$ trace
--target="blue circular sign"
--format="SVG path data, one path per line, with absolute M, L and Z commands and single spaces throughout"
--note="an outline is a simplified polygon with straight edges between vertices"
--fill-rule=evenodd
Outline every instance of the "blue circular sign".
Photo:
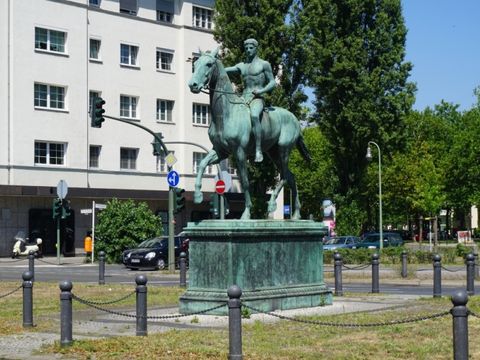
M 179 175 L 176 171 L 172 170 L 167 174 L 167 181 L 170 187 L 176 187 L 179 183 Z

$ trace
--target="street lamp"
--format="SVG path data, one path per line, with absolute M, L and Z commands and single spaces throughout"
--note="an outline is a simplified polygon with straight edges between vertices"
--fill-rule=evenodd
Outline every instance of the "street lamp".
M 372 159 L 371 147 L 369 146 L 372 144 L 376 146 L 378 151 L 378 155 L 379 177 L 378 184 L 379 192 L 379 224 L 380 246 L 380 250 L 383 250 L 383 232 L 382 209 L 382 194 L 381 171 L 381 153 L 380 148 L 378 144 L 372 141 L 369 141 L 368 144 L 366 158 L 369 161 L 373 160 Z

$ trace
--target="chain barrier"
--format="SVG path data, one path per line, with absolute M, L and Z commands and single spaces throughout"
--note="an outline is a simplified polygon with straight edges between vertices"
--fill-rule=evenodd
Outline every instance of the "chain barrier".
M 35 259 L 38 261 L 46 264 L 53 265 L 59 265 L 58 263 L 54 263 L 50 262 L 40 259 Z
M 127 299 L 136 293 L 136 291 L 135 290 L 130 293 L 120 298 L 114 300 L 106 301 L 98 301 L 85 299 L 81 299 L 83 301 L 81 302 L 86 303 L 94 305 L 107 305 L 117 303 Z M 76 297 L 79 299 L 81 298 Z
M 1 295 L 0 294 L 0 299 L 8 296 L 11 295 L 22 288 L 23 284 L 13 290 L 5 294 Z
M 297 322 L 315 325 L 338 327 L 358 328 L 373 327 L 377 327 L 410 323 L 417 322 L 439 318 L 446 316 L 450 314 L 450 310 L 428 315 L 413 317 L 400 320 L 393 320 L 384 322 L 372 323 L 343 323 L 320 321 L 299 319 L 286 316 L 265 311 L 260 310 L 244 304 L 241 305 L 255 312 L 261 313 L 282 319 Z
M 427 268 L 423 269 L 416 269 L 415 271 L 419 272 L 426 271 L 433 271 L 433 269 L 431 268 Z
M 465 269 L 464 268 L 453 270 L 447 268 L 443 266 L 441 266 L 442 269 L 448 272 L 454 272 L 465 271 Z
M 197 315 L 206 313 L 226 306 L 226 303 L 211 308 L 191 313 L 174 315 L 172 314 L 160 316 L 146 316 L 145 318 L 148 320 L 177 319 L 178 318 L 185 317 L 193 315 Z M 129 314 L 116 311 L 108 309 L 102 308 L 94 303 L 88 301 L 79 297 L 72 293 L 72 298 L 77 301 L 83 304 L 96 309 L 100 311 L 106 312 L 113 315 L 121 316 L 131 318 L 137 318 L 137 314 Z
M 468 310 L 468 315 L 471 315 L 476 318 L 480 318 L 480 315 L 477 314 L 471 310 Z
M 362 265 L 350 267 L 345 265 L 342 266 L 347 270 L 362 270 L 367 268 L 371 266 L 371 264 L 364 264 Z

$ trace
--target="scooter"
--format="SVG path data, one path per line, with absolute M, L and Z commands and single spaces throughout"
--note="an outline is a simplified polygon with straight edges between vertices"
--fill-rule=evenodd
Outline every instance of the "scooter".
M 35 243 L 30 243 L 28 238 L 26 238 L 23 231 L 19 231 L 14 238 L 15 242 L 12 253 L 12 259 L 21 256 L 28 256 L 32 250 L 37 258 L 42 256 L 41 249 L 42 239 L 40 238 L 36 239 Z

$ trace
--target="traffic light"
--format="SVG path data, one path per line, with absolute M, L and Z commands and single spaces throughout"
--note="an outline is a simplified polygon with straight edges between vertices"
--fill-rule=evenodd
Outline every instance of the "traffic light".
M 151 143 L 153 147 L 153 155 L 156 156 L 160 156 L 163 152 L 163 150 L 161 142 L 158 141 L 157 137 L 161 139 L 163 139 L 163 137 L 162 133 L 158 132 L 160 133 L 155 133 L 156 136 L 154 136 L 154 141 Z
M 174 191 L 174 197 L 175 195 L 174 204 L 174 212 L 177 213 L 181 212 L 184 209 L 185 205 L 185 198 L 184 196 L 185 190 L 181 188 L 175 188 Z
M 219 195 L 215 193 L 214 193 L 211 198 L 210 203 L 209 201 L 210 207 L 210 213 L 211 213 L 213 218 L 218 218 L 220 213 L 220 208 Z
M 61 218 L 64 219 L 71 215 L 71 210 L 70 201 L 68 200 L 66 200 L 62 202 L 62 211 Z
M 101 128 L 102 124 L 105 120 L 103 116 L 103 115 L 106 111 L 102 108 L 105 103 L 105 101 L 100 97 L 94 97 L 93 102 L 91 110 L 91 126 L 97 128 Z
M 54 219 L 59 219 L 62 215 L 62 200 L 58 198 L 57 198 L 53 200 L 52 213 L 53 220 Z

